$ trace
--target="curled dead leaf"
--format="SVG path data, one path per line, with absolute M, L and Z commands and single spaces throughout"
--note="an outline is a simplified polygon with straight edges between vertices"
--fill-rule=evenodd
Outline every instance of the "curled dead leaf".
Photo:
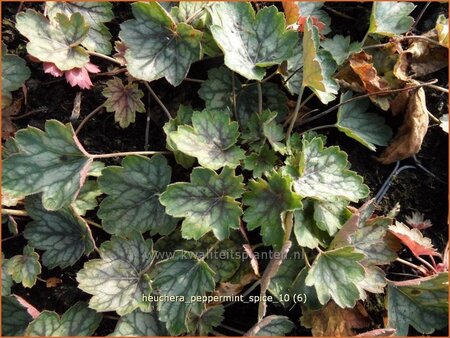
M 15 125 L 12 121 L 12 116 L 13 116 L 17 115 L 20 111 L 22 107 L 22 104 L 23 100 L 21 99 L 17 99 L 9 106 L 3 109 L 2 110 L 2 138 L 5 140 L 13 136 L 17 129 Z
M 338 306 L 331 300 L 325 307 L 319 310 L 305 312 L 302 318 L 302 324 L 311 328 L 313 336 L 326 336 L 330 337 L 335 336 L 353 336 L 357 333 L 353 329 L 361 329 L 369 327 L 372 322 L 365 308 L 359 301 L 354 308 L 347 308 L 343 309 Z
M 405 81 L 430 74 L 448 66 L 448 49 L 442 46 L 430 42 L 424 39 L 419 39 L 415 40 L 411 40 L 409 47 L 404 51 L 400 52 L 397 62 L 394 67 L 394 75 L 399 79 Z M 432 30 L 422 35 L 422 36 L 429 39 L 437 41 L 437 30 Z
M 62 280 L 56 277 L 51 277 L 46 280 L 46 287 L 48 288 L 52 288 L 56 287 L 63 282 L 62 281 Z
M 394 115 L 398 114 L 404 110 L 404 116 L 402 124 L 394 138 L 378 159 L 382 164 L 389 164 L 412 156 L 419 152 L 424 138 L 427 132 L 429 123 L 429 113 L 426 106 L 426 100 L 423 88 L 419 88 L 412 91 L 406 91 L 401 93 L 397 99 L 393 101 L 391 109 Z M 410 84 L 418 84 L 414 81 L 411 81 Z

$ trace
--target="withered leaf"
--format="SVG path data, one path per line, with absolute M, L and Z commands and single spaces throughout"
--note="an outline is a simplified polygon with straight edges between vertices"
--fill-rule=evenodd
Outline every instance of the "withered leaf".
M 429 119 L 425 95 L 423 88 L 419 88 L 410 92 L 402 94 L 398 100 L 394 100 L 392 106 L 393 113 L 397 114 L 405 109 L 403 122 L 397 133 L 391 142 L 378 159 L 382 164 L 388 164 L 411 157 L 419 152 L 429 124 Z M 414 85 L 418 83 L 411 80 L 410 84 Z
M 335 336 L 353 336 L 356 334 L 354 329 L 361 329 L 366 328 L 372 323 L 367 312 L 362 304 L 358 302 L 354 308 L 347 308 L 343 309 L 338 306 L 331 300 L 325 307 L 319 310 L 309 312 L 306 312 L 302 318 L 302 324 L 308 327 L 311 327 L 313 336 L 326 336 L 330 337 Z
M 22 105 L 23 100 L 21 99 L 17 99 L 9 106 L 3 109 L 2 110 L 2 138 L 6 140 L 7 139 L 13 136 L 17 129 L 15 125 L 12 121 L 12 116 L 16 115 L 20 112 Z

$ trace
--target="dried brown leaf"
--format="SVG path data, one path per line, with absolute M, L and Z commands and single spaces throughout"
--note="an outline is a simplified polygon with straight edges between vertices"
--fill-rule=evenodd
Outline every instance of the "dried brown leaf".
M 428 128 L 429 122 L 429 113 L 426 106 L 426 100 L 423 88 L 419 88 L 410 93 L 409 92 L 403 122 L 397 133 L 391 142 L 378 159 L 382 164 L 388 164 L 405 159 L 414 155 L 419 151 Z M 404 99 L 401 99 L 402 103 L 398 102 L 399 107 L 393 104 L 392 107 L 393 112 L 399 113 L 403 109 Z M 412 85 L 417 84 L 417 82 L 411 82 Z
M 56 287 L 63 282 L 62 281 L 62 280 L 56 277 L 51 277 L 46 280 L 46 287 L 48 288 L 52 288 Z
M 302 323 L 310 327 L 311 327 L 313 336 L 326 336 L 330 337 L 335 336 L 353 336 L 356 334 L 354 329 L 361 329 L 369 327 L 371 325 L 371 321 L 367 312 L 362 304 L 359 301 L 354 308 L 347 308 L 343 309 L 338 306 L 331 300 L 325 307 L 319 310 L 308 312 L 302 318 Z
M 21 99 L 17 99 L 9 106 L 3 109 L 2 110 L 2 138 L 5 140 L 13 136 L 17 129 L 15 125 L 12 121 L 11 117 L 16 115 L 20 112 L 22 105 L 23 100 Z

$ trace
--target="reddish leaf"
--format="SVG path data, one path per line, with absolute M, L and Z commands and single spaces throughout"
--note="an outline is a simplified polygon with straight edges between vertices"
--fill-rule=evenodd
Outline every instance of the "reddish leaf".
M 17 295 L 13 295 L 21 305 L 25 307 L 27 311 L 33 319 L 35 319 L 40 315 L 40 311 L 39 311 L 32 305 L 26 301 L 26 300 L 21 297 Z
M 309 17 L 311 18 L 313 25 L 317 27 L 320 33 L 323 29 L 324 29 L 326 25 L 317 18 L 313 16 Z M 300 15 L 297 22 L 298 26 L 298 31 L 303 32 L 304 32 L 304 30 L 308 17 L 304 17 Z
M 282 1 L 282 3 L 286 19 L 286 23 L 287 25 L 291 25 L 297 23 L 299 16 L 299 8 L 295 1 Z
M 389 231 L 401 241 L 404 245 L 408 247 L 415 256 L 430 255 L 436 256 L 440 256 L 440 255 L 433 246 L 430 239 L 426 237 L 417 229 L 411 229 L 407 226 L 400 222 L 396 222 L 396 225 L 389 226 Z

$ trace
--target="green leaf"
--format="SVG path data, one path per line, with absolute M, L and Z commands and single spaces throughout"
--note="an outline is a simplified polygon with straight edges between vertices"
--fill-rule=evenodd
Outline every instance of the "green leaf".
M 196 308 L 188 314 L 187 321 L 187 327 L 190 334 L 196 333 L 200 336 L 208 336 L 208 334 L 212 332 L 214 327 L 218 326 L 223 321 L 224 317 L 223 318 L 224 309 L 223 305 L 217 305 L 208 307 L 200 312 L 196 312 Z
M 9 259 L 7 266 L 8 273 L 12 276 L 13 280 L 17 283 L 21 283 L 25 287 L 30 288 L 35 285 L 38 276 L 41 272 L 41 266 L 39 262 L 39 255 L 35 252 L 33 248 L 28 245 L 26 245 L 23 250 L 23 255 L 17 255 Z
M 435 330 L 445 328 L 448 324 L 448 272 L 426 277 L 400 282 L 388 282 L 387 298 L 388 326 L 395 328 L 397 336 L 407 336 L 409 324 L 418 331 L 424 334 L 432 334 Z
M 117 235 L 126 235 L 136 231 L 143 233 L 150 230 L 152 234 L 158 233 L 163 235 L 171 232 L 175 226 L 176 220 L 166 214 L 165 209 L 158 200 L 159 196 L 170 182 L 171 174 L 171 169 L 163 155 L 156 155 L 150 158 L 139 156 L 126 156 L 122 162 L 122 167 L 112 166 L 104 169 L 98 181 L 101 190 L 108 195 L 101 203 L 97 216 L 101 219 L 104 229 L 109 233 Z
M 208 110 L 205 110 L 201 112 L 197 111 L 193 113 L 192 120 L 192 127 L 185 125 L 179 126 L 176 132 L 170 132 L 169 136 L 176 146 L 176 148 L 186 154 L 197 158 L 200 164 L 204 167 L 215 170 L 225 166 L 233 168 L 237 167 L 241 159 L 245 157 L 244 152 L 236 143 L 239 136 L 238 126 L 238 122 L 231 122 L 229 115 Z
M 368 195 L 369 191 L 368 187 L 363 182 L 363 178 L 359 176 L 354 172 L 347 169 L 349 166 L 346 153 L 339 150 L 339 147 L 335 146 L 324 148 L 322 139 L 318 137 L 314 137 L 311 141 L 304 139 L 302 152 L 300 154 L 300 161 L 298 170 L 299 176 L 294 182 L 294 190 L 299 194 L 306 197 L 311 197 L 323 201 L 332 201 L 336 198 L 341 198 L 356 202 Z
M 288 318 L 284 316 L 271 315 L 266 317 L 253 326 L 245 335 L 248 336 L 285 336 L 294 329 L 294 325 Z
M 115 112 L 115 121 L 119 123 L 120 127 L 125 128 L 129 126 L 129 124 L 135 122 L 136 112 L 145 112 L 145 107 L 141 99 L 145 95 L 138 87 L 137 83 L 130 82 L 126 85 L 123 84 L 121 79 L 114 77 L 112 79 L 106 82 L 106 86 L 102 93 L 107 99 L 104 104 L 107 111 L 110 112 Z
M 46 8 L 47 14 L 51 20 L 56 18 L 58 12 L 69 16 L 76 12 L 80 13 L 89 25 L 89 31 L 87 37 L 82 41 L 82 45 L 88 50 L 110 55 L 112 47 L 110 40 L 112 36 L 108 29 L 104 24 L 111 21 L 114 17 L 112 9 L 112 4 L 108 2 L 46 2 Z
M 288 177 L 284 177 L 279 173 L 273 172 L 268 175 L 266 180 L 260 178 L 249 182 L 249 187 L 250 191 L 244 193 L 243 204 L 249 207 L 245 210 L 243 219 L 247 224 L 247 228 L 251 231 L 261 226 L 261 234 L 266 245 L 273 245 L 276 249 L 280 249 L 283 244 L 284 231 L 281 219 L 281 212 L 293 210 L 301 207 L 300 197 L 291 191 L 292 180 Z
M 206 8 L 210 3 L 207 1 L 183 1 L 178 3 L 178 6 L 171 7 L 170 13 L 172 17 L 176 18 L 178 22 L 185 22 L 190 19 L 192 20 L 193 17 L 198 17 L 194 21 L 193 25 L 196 26 L 200 24 L 204 20 L 200 20 L 207 14 L 205 10 L 202 15 L 200 15 L 202 10 L 206 9 Z
M 31 322 L 25 332 L 25 336 L 91 336 L 95 331 L 99 325 L 102 319 L 102 315 L 91 309 L 83 302 L 78 302 L 68 309 L 60 318 L 58 314 L 54 312 L 45 310 L 36 319 Z
M 182 238 L 180 231 L 176 230 L 168 236 L 163 237 L 156 242 L 155 249 L 160 252 L 172 252 L 178 250 L 190 251 L 197 255 L 200 258 L 204 258 L 204 260 L 215 273 L 214 277 L 216 282 L 228 282 L 232 278 L 239 268 L 241 264 L 240 259 L 233 259 L 244 253 L 239 243 L 239 239 L 226 239 L 219 242 L 211 232 L 207 234 L 198 240 L 186 240 Z
M 395 35 L 399 35 L 408 31 L 414 22 L 414 19 L 408 15 L 417 7 L 411 2 L 374 2 L 373 5 L 370 20 L 370 24 L 368 32 L 391 37 Z
M 258 152 L 254 152 L 247 156 L 244 160 L 244 165 L 245 169 L 252 171 L 252 175 L 256 178 L 261 177 L 264 173 L 268 172 L 273 169 L 278 158 L 275 153 L 272 149 L 270 149 L 268 145 L 264 145 Z
M 101 258 L 88 261 L 84 264 L 84 268 L 77 273 L 78 287 L 85 292 L 93 295 L 89 302 L 89 307 L 100 312 L 115 311 L 120 315 L 126 315 L 138 308 L 144 311 L 150 306 L 143 301 L 143 295 L 149 295 L 152 289 L 146 272 L 150 267 L 154 259 L 151 242 L 145 242 L 141 234 L 135 233 L 128 238 L 117 237 L 113 236 L 110 241 L 102 243 L 99 252 Z
M 168 334 L 164 325 L 164 324 L 159 321 L 156 310 L 155 310 L 150 313 L 145 313 L 137 309 L 127 315 L 120 317 L 114 331 L 110 336 L 117 336 L 121 337 L 128 336 L 168 336 Z
M 10 54 L 6 54 L 6 45 L 2 42 L 2 96 L 5 95 L 7 96 L 12 94 L 10 92 L 14 91 L 22 87 L 25 82 L 29 78 L 31 74 L 30 69 L 26 66 L 26 62 L 21 58 L 15 55 Z M 2 103 L 2 107 L 6 107 L 8 105 Z
M 30 245 L 40 250 L 46 250 L 42 256 L 42 261 L 45 266 L 51 269 L 58 266 L 64 268 L 72 265 L 80 259 L 83 254 L 87 255 L 94 250 L 95 244 L 89 228 L 86 222 L 71 208 L 63 208 L 57 211 L 49 211 L 44 208 L 38 195 L 26 197 L 25 204 L 25 208 L 33 221 L 27 224 L 24 233 L 24 237 L 28 240 Z
M 339 66 L 343 64 L 351 54 L 361 51 L 361 43 L 357 42 L 350 42 L 350 36 L 335 35 L 333 38 L 329 38 L 319 42 L 323 49 L 329 52 L 337 64 Z
M 302 87 L 308 87 L 315 93 L 322 103 L 326 104 L 334 100 L 339 88 L 332 76 L 336 69 L 336 65 L 328 52 L 319 49 L 319 45 L 320 41 L 318 29 L 312 22 L 311 18 L 309 17 L 306 22 L 303 38 L 303 70 Z
M 281 142 L 284 138 L 284 133 L 282 125 L 278 124 L 275 119 L 277 116 L 276 112 L 267 111 L 263 111 L 261 115 L 262 123 L 262 133 L 274 150 L 278 152 L 283 155 L 286 153 L 286 146 Z
M 437 20 L 436 22 L 436 26 L 435 28 L 438 33 L 438 36 L 439 44 L 447 48 L 449 47 L 449 42 L 448 38 L 449 26 L 448 17 L 447 19 L 443 14 L 439 15 Z
M 2 312 L 2 336 L 23 336 L 26 329 L 28 325 L 33 319 L 25 307 L 21 305 L 17 299 L 13 296 L 6 297 L 2 296 L 1 308 Z
M 14 283 L 12 278 L 9 274 L 7 270 L 8 270 L 8 265 L 9 259 L 5 259 L 3 252 L 2 253 L 2 296 L 6 296 L 10 295 L 11 291 L 11 287 L 12 287 Z
M 291 48 L 295 43 L 298 34 L 293 31 L 287 31 L 283 13 L 279 13 L 275 6 L 266 7 L 260 10 L 256 15 L 250 3 L 240 2 L 229 3 L 224 2 L 215 4 L 210 10 L 213 24 L 210 28 L 215 40 L 225 55 L 225 65 L 232 70 L 250 80 L 262 80 L 265 75 L 265 67 L 279 64 L 290 57 L 293 53 Z
M 72 206 L 77 213 L 81 216 L 84 216 L 88 210 L 93 210 L 97 207 L 98 203 L 96 198 L 102 194 L 102 193 L 96 181 L 90 180 L 85 182 L 79 193 L 75 202 L 73 202 Z
M 343 199 L 337 199 L 331 202 L 323 201 L 314 201 L 314 219 L 318 227 L 322 230 L 327 231 L 330 236 L 332 236 L 339 230 L 349 217 L 350 213 L 347 208 L 349 202 Z
M 232 72 L 224 66 L 208 70 L 208 79 L 203 82 L 199 91 L 199 96 L 205 101 L 206 109 L 233 112 L 233 97 Z M 235 75 L 235 85 L 236 107 L 239 123 L 244 126 L 248 124 L 252 117 L 257 111 L 255 103 L 258 99 L 258 90 L 255 84 L 243 87 L 238 77 Z M 285 117 L 288 111 L 287 102 L 287 97 L 279 87 L 274 83 L 262 82 L 263 106 L 264 110 L 270 110 L 278 113 L 277 120 L 279 121 Z
M 306 266 L 300 270 L 297 276 L 290 287 L 290 295 L 300 295 L 304 296 L 307 300 L 305 304 L 301 304 L 308 310 L 317 310 L 323 307 L 320 303 L 318 299 L 316 290 L 313 286 L 309 286 L 305 284 L 305 280 L 311 269 Z
M 364 258 L 363 254 L 356 252 L 354 248 L 350 247 L 344 247 L 338 249 L 322 252 L 317 256 L 305 280 L 307 286 L 314 286 L 316 290 L 318 298 L 321 304 L 326 304 L 331 298 L 342 308 L 349 307 L 353 307 L 359 298 L 359 292 L 356 284 L 364 279 L 364 268 L 358 262 Z
M 348 136 L 356 140 L 374 152 L 376 149 L 375 145 L 387 146 L 393 134 L 392 130 L 385 122 L 384 118 L 374 113 L 367 112 L 370 103 L 369 99 L 364 99 L 351 102 L 343 105 L 338 109 L 337 118 L 337 128 Z M 341 95 L 341 103 L 352 98 L 352 92 L 349 91 Z
M 179 301 L 171 302 L 166 302 L 162 301 L 158 302 L 159 318 L 161 321 L 166 322 L 166 326 L 171 335 L 179 335 L 187 331 L 185 319 L 188 313 L 194 309 L 199 312 L 203 304 L 199 302 L 192 302 L 190 297 L 200 297 L 205 296 L 207 292 L 213 291 L 215 283 L 213 278 L 214 273 L 203 260 L 199 260 L 193 253 L 185 251 L 175 251 L 172 257 L 157 264 L 154 281 L 154 285 L 159 291 L 163 295 L 179 297 Z
M 193 111 L 191 106 L 185 106 L 181 104 L 178 110 L 176 118 L 171 119 L 165 124 L 163 128 L 166 135 L 166 145 L 167 149 L 171 151 L 174 155 L 176 162 L 181 165 L 186 169 L 191 168 L 195 161 L 195 158 L 185 154 L 183 152 L 179 151 L 171 137 L 172 133 L 177 131 L 178 126 L 185 124 L 192 124 L 192 117 Z
M 160 197 L 160 201 L 166 208 L 167 213 L 175 217 L 185 217 L 182 227 L 183 238 L 190 239 L 198 239 L 208 232 L 212 230 L 218 239 L 222 240 L 228 237 L 231 229 L 237 229 L 239 226 L 239 219 L 242 211 L 236 199 L 240 197 L 243 190 L 243 176 L 235 176 L 232 169 L 225 167 L 219 175 L 211 170 L 203 168 L 194 168 L 191 175 L 191 183 L 180 182 L 169 185 L 166 190 Z
M 325 35 L 331 32 L 330 26 L 331 20 L 327 12 L 321 9 L 325 3 L 317 1 L 311 2 L 297 2 L 300 12 L 302 17 L 306 17 L 310 16 L 316 18 L 326 26 L 320 32 Z
M 18 31 L 28 39 L 27 48 L 28 53 L 44 62 L 51 62 L 55 64 L 57 68 L 63 71 L 75 68 L 82 68 L 89 60 L 89 56 L 86 50 L 79 45 L 86 37 L 89 31 L 89 26 L 80 13 L 75 13 L 68 17 L 61 13 L 57 13 L 52 23 L 40 13 L 30 9 L 25 12 L 21 12 L 16 15 L 16 27 Z
M 3 162 L 2 185 L 12 197 L 20 197 L 43 192 L 42 199 L 45 208 L 49 210 L 58 210 L 74 201 L 82 185 L 92 160 L 80 145 L 70 124 L 65 125 L 55 120 L 48 120 L 45 124 L 45 132 L 33 127 L 19 130 L 15 135 L 15 142 L 20 152 L 10 156 Z
M 294 210 L 294 228 L 293 228 L 295 236 L 299 245 L 303 247 L 307 247 L 312 249 L 318 247 L 320 243 L 321 247 L 326 247 L 329 240 L 329 236 L 326 231 L 317 226 L 314 216 L 315 209 L 312 200 L 307 199 L 303 201 L 303 210 Z
M 120 38 L 124 41 L 128 48 L 125 54 L 127 62 L 127 69 L 134 78 L 150 81 L 165 77 L 168 82 L 174 86 L 178 85 L 184 80 L 192 63 L 200 58 L 201 50 L 200 41 L 203 33 L 184 23 L 176 24 L 166 11 L 156 1 L 147 3 L 134 3 L 131 8 L 135 19 L 129 20 L 121 24 Z

